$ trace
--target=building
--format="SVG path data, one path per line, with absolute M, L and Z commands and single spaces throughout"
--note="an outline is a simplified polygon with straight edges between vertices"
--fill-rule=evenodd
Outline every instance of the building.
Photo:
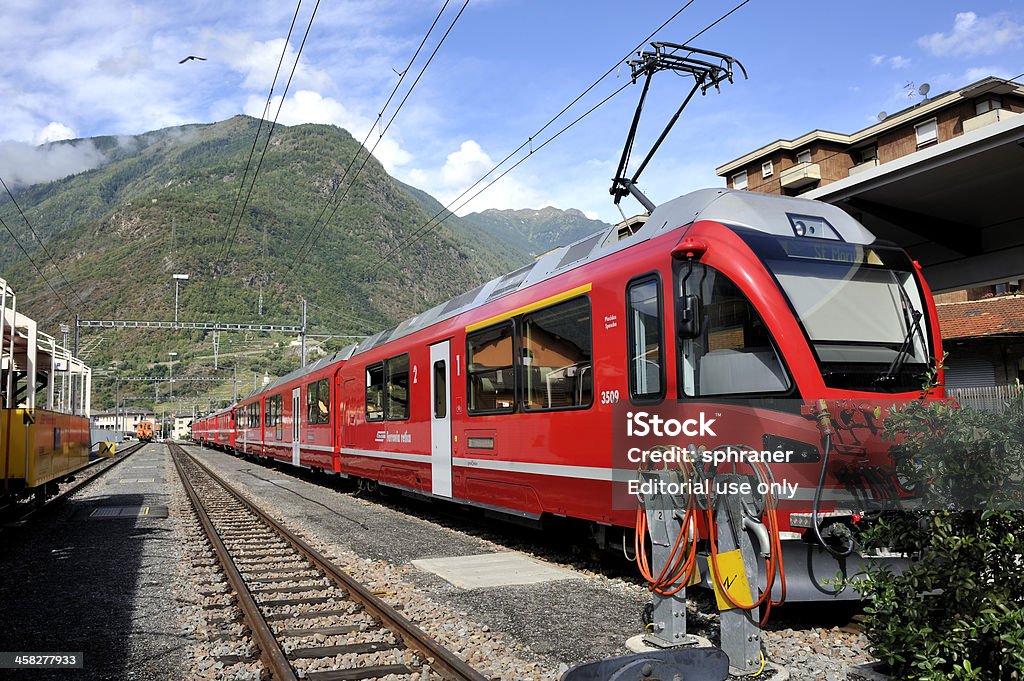
M 779 139 L 715 169 L 731 188 L 778 194 L 798 195 L 838 205 L 858 219 L 878 237 L 902 246 L 920 263 L 933 290 L 946 291 L 1005 282 L 1024 276 L 1024 214 L 1013 199 L 1024 185 L 1024 95 L 1024 85 L 991 76 L 960 89 L 925 98 L 913 106 L 890 115 L 879 114 L 880 122 L 852 134 L 815 130 L 791 140 Z
M 1024 181 L 1024 85 L 990 76 L 959 89 L 928 98 L 924 88 L 919 103 L 893 114 L 879 114 L 879 122 L 849 135 L 817 129 L 791 140 L 779 139 L 716 168 L 729 188 L 811 198 L 835 204 L 852 214 L 880 238 L 898 243 L 921 265 L 936 296 L 947 359 L 946 386 L 957 389 L 994 388 L 999 395 L 1024 375 L 1024 295 L 1018 295 L 1024 274 L 1024 215 L 1015 199 Z
M 123 409 L 116 413 L 112 411 L 96 412 L 92 413 L 92 428 L 98 430 L 119 430 L 126 433 L 134 433 L 136 424 L 142 421 L 154 421 L 155 417 L 154 413 L 142 410 Z
M 792 140 L 780 139 L 718 167 L 716 173 L 727 180 L 727 187 L 783 195 L 796 196 L 857 175 L 990 125 L 1014 119 L 1024 112 L 1024 87 L 998 78 L 989 77 L 959 90 L 944 93 L 883 118 L 876 124 L 851 134 L 814 130 Z M 1013 122 L 1024 123 L 1023 117 Z
M 188 440 L 191 436 L 191 427 L 194 417 L 190 414 L 188 415 L 175 415 L 171 424 L 171 439 L 181 441 Z

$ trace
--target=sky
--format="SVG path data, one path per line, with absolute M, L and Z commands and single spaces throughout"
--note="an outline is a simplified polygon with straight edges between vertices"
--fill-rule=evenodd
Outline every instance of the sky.
M 599 0 L 468 0 L 391 0 L 302 0 L 291 42 L 286 40 L 296 4 L 269 0 L 79 1 L 5 0 L 0 18 L 0 177 L 17 187 L 95 168 L 102 156 L 88 143 L 42 146 L 48 142 L 104 135 L 131 135 L 171 126 L 224 120 L 238 114 L 262 116 L 283 48 L 288 48 L 268 116 L 283 124 L 330 123 L 377 144 L 374 153 L 393 176 L 427 191 L 459 213 L 490 208 L 576 208 L 611 223 L 621 218 L 608 192 L 642 86 L 629 84 L 629 67 L 621 64 L 653 31 L 686 6 L 654 39 L 683 44 L 742 0 L 636 0 L 628 3 Z M 1024 5 L 1018 1 L 923 2 L 751 0 L 689 44 L 738 58 L 750 76 L 693 99 L 638 183 L 656 204 L 705 186 L 724 186 L 714 168 L 779 138 L 792 138 L 817 128 L 850 134 L 874 123 L 880 111 L 892 113 L 920 101 L 919 86 L 928 82 L 932 96 L 992 75 L 1013 79 L 1024 73 Z M 643 156 L 692 85 L 691 79 L 663 71 L 653 78 L 633 155 Z M 526 160 L 502 178 L 459 195 L 522 145 L 488 180 L 521 158 Z M 440 18 L 387 108 L 383 107 L 439 11 Z M 280 99 L 315 5 L 316 11 L 283 105 Z M 625 89 L 553 140 L 552 136 L 624 85 Z M 610 69 L 611 73 L 550 126 L 548 122 Z M 638 204 L 627 198 L 621 206 L 626 215 L 641 212 Z M 436 46 L 437 52 L 410 92 L 410 86 Z M 205 58 L 178 63 L 190 54 Z

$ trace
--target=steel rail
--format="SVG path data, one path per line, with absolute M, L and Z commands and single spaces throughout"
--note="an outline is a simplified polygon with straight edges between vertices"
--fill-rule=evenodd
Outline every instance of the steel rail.
M 351 597 L 394 633 L 401 637 L 407 646 L 429 658 L 431 669 L 450 681 L 488 681 L 488 679 L 470 666 L 451 651 L 442 646 L 425 632 L 388 604 L 377 597 L 300 538 L 282 526 L 242 495 L 207 466 L 186 452 L 188 456 L 214 480 L 223 487 L 251 512 L 262 520 L 282 539 L 291 545 L 328 576 L 335 585 L 347 591 Z
M 177 471 L 195 511 L 216 554 L 227 579 L 238 600 L 238 605 L 243 614 L 250 631 L 260 650 L 261 659 L 274 678 L 280 681 L 297 681 L 297 676 L 269 625 L 263 616 L 256 602 L 213 524 L 181 464 L 179 458 L 172 456 Z M 172 454 L 176 451 L 203 467 L 179 445 L 169 442 L 168 447 Z

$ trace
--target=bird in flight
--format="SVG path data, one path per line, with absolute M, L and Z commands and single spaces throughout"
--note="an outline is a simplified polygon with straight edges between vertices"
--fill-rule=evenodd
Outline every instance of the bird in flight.
M 207 58 L 191 55 L 190 55 L 185 58 L 179 61 L 178 64 L 183 64 L 188 61 L 192 60 L 196 60 L 205 61 Z

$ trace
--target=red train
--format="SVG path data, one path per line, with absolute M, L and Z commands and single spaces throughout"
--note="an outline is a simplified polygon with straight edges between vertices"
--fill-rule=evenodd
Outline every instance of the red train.
M 778 521 L 771 524 L 783 547 L 790 601 L 836 596 L 827 584 L 841 568 L 852 574 L 867 557 L 824 551 L 808 517 L 813 504 L 818 527 L 848 525 L 858 514 L 901 492 L 888 473 L 888 446 L 880 439 L 881 410 L 899 399 L 917 398 L 931 359 L 942 354 L 935 306 L 918 268 L 900 249 L 883 244 L 841 209 L 818 202 L 739 191 L 707 189 L 659 205 L 645 222 L 622 225 L 546 254 L 533 263 L 454 298 L 339 353 L 278 379 L 226 410 L 195 420 L 195 440 L 259 457 L 267 457 L 531 519 L 554 515 L 592 521 L 596 537 L 630 544 L 636 507 L 616 496 L 616 485 L 635 475 L 637 464 L 623 452 L 624 434 L 639 415 L 700 414 L 715 427 L 687 429 L 673 441 L 710 450 L 727 445 L 788 452 L 786 462 L 770 464 L 771 474 L 798 487 L 793 496 L 779 499 Z

